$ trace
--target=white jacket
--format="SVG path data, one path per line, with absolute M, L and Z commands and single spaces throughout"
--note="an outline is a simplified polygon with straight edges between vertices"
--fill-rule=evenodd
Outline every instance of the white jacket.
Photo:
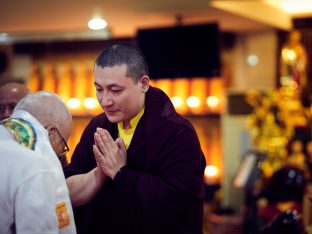
M 49 188 L 50 192 L 52 188 L 52 191 L 56 193 L 56 198 L 54 206 L 55 208 L 55 213 L 58 221 L 59 233 L 66 234 L 72 234 L 76 233 L 76 229 L 74 219 L 72 207 L 70 202 L 69 193 L 66 183 L 61 164 L 50 143 L 47 130 L 35 119 L 32 115 L 25 111 L 21 110 L 14 112 L 10 119 L 17 120 L 21 119 L 23 121 L 22 128 L 27 128 L 32 146 L 32 150 L 38 155 L 48 161 L 49 164 L 53 171 L 53 182 L 45 184 L 45 188 Z M 0 126 L 0 142 L 8 138 L 8 136 L 2 136 L 9 133 L 8 129 L 3 126 Z M 18 136 L 14 136 L 16 144 L 19 141 Z M 35 202 L 35 196 L 34 199 L 26 202 Z M 37 225 L 35 220 L 31 222 Z M 27 149 L 24 144 L 25 151 Z M 23 219 L 27 219 L 27 217 L 23 217 Z M 14 174 L 14 171 L 10 172 Z M 43 210 L 42 212 L 48 212 Z M 13 138 L 11 136 L 11 141 Z

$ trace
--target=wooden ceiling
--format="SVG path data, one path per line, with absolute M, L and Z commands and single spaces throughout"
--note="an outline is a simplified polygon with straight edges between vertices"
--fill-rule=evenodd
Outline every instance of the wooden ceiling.
M 144 0 L 66 0 L 62 1 L 40 0 L 9 0 L 11 1 L 1 0 L 0 17 L 0 33 L 7 33 L 12 36 L 29 39 L 33 37 L 39 37 L 45 35 L 55 35 L 71 37 L 88 36 L 103 35 L 102 32 L 92 33 L 87 27 L 87 21 L 95 14 L 99 14 L 107 20 L 109 34 L 114 37 L 134 36 L 138 28 L 144 28 L 175 25 L 177 16 L 182 16 L 182 23 L 187 24 L 214 22 L 218 22 L 222 31 L 240 32 L 253 30 L 263 30 L 273 28 L 289 28 L 290 17 L 280 11 L 257 0 L 244 1 L 230 0 L 215 1 L 209 0 L 152 0 L 148 1 Z M 233 5 L 232 7 L 222 6 L 225 2 Z

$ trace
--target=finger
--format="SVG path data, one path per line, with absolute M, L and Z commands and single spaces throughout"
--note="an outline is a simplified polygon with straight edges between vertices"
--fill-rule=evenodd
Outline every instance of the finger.
M 116 143 L 119 148 L 124 154 L 126 156 L 127 153 L 125 144 L 124 143 L 122 139 L 121 138 L 117 138 L 116 141 Z
M 104 130 L 104 134 L 105 133 L 107 138 L 111 145 L 113 150 L 116 151 L 117 151 L 119 147 L 118 146 L 115 141 L 107 130 Z
M 102 155 L 105 159 L 105 164 L 108 165 L 108 164 L 110 165 L 116 163 L 116 159 L 115 156 L 114 156 L 118 149 L 117 145 L 114 141 L 114 143 L 116 146 L 116 150 L 113 150 L 110 144 L 111 143 L 105 143 L 106 136 L 103 137 L 103 139 L 97 132 L 93 135 L 95 135 L 96 144 L 97 148 Z M 105 135 L 105 133 L 103 134 Z
M 100 167 L 100 163 L 99 160 L 100 162 L 99 156 L 100 152 L 96 145 L 93 145 L 93 151 L 95 158 L 97 166 L 98 167 Z
M 111 167 L 110 166 L 112 163 L 112 158 L 108 157 L 106 157 L 104 156 L 96 145 L 93 145 L 93 150 L 97 164 L 102 168 L 106 168 L 107 166 Z
M 102 142 L 106 147 L 111 147 L 106 135 L 104 129 L 100 128 L 97 128 L 96 131 L 95 135 L 99 136 L 98 142 Z
M 107 130 L 103 129 L 103 131 L 107 138 L 110 142 L 114 142 L 114 141 L 110 134 Z
M 105 159 L 103 155 L 100 151 L 96 145 L 93 145 L 93 150 L 97 164 L 105 163 Z
M 93 145 L 93 150 L 95 157 L 96 163 L 98 170 L 98 174 L 100 177 L 104 177 L 105 176 L 105 172 L 104 172 L 103 168 L 105 168 L 107 163 L 106 160 L 101 153 L 96 145 Z
M 94 135 L 94 138 L 95 144 L 97 147 L 97 148 L 102 155 L 103 153 L 103 156 L 107 155 L 107 151 L 108 152 L 106 144 L 104 143 L 100 135 L 96 132 Z
M 108 131 L 104 129 L 100 128 L 97 128 L 97 132 L 101 137 L 104 143 L 107 147 L 109 149 L 116 151 L 118 147 L 117 146 L 115 142 Z

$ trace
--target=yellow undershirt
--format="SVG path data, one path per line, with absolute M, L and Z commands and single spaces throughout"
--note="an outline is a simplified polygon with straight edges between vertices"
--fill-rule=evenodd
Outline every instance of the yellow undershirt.
M 143 108 L 139 113 L 139 114 L 134 117 L 134 118 L 130 120 L 130 124 L 131 128 L 129 129 L 124 129 L 123 127 L 123 123 L 121 122 L 118 123 L 118 134 L 119 136 L 123 141 L 126 147 L 126 149 L 128 149 L 132 139 L 134 133 L 139 121 L 144 113 L 145 108 Z

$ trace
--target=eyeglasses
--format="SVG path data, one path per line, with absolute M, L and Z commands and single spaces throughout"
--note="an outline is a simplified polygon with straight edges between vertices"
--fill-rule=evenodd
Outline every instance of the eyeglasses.
M 67 144 L 65 140 L 62 136 L 58 129 L 56 127 L 56 129 L 64 144 L 64 147 L 61 153 L 62 154 L 58 156 L 63 156 L 67 154 L 70 150 L 68 145 Z
M 17 103 L 8 103 L 4 104 L 0 104 L 0 113 L 3 114 L 8 110 L 11 114 L 12 113 Z

